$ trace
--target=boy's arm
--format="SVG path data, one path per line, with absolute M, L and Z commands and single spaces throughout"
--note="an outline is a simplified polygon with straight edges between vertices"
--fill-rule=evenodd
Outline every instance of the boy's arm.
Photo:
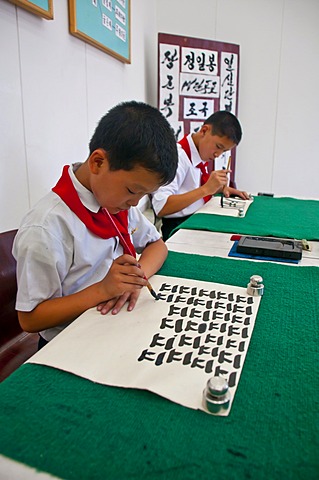
M 218 170 L 212 172 L 207 182 L 203 185 L 195 189 L 188 192 L 182 194 L 178 194 L 170 195 L 167 199 L 165 204 L 158 214 L 159 217 L 167 216 L 180 211 L 199 200 L 209 195 L 213 195 L 219 191 L 226 185 L 227 181 L 227 174 L 230 170 Z
M 129 255 L 123 255 L 114 260 L 106 276 L 100 281 L 76 293 L 66 296 L 43 301 L 35 308 L 29 312 L 18 311 L 19 321 L 23 330 L 30 332 L 36 332 L 72 321 L 88 309 L 93 307 L 104 301 L 123 295 L 126 292 L 133 293 L 145 286 L 147 282 L 143 277 L 143 273 L 142 269 L 138 267 L 138 261 L 133 257 Z
M 223 191 L 225 197 L 228 198 L 232 195 L 237 196 L 245 200 L 251 199 L 250 198 L 249 194 L 245 191 L 241 191 L 237 189 L 230 187 L 226 186 Z
M 141 267 L 147 278 L 149 278 L 159 270 L 163 264 L 168 255 L 168 251 L 167 247 L 162 239 L 160 239 L 154 242 L 149 243 L 143 251 L 139 259 L 139 263 Z
M 179 194 L 173 194 L 167 197 L 166 203 L 164 205 L 162 209 L 158 212 L 157 217 L 163 217 L 179 212 L 206 196 L 204 186 L 202 186 L 195 189 L 185 193 Z

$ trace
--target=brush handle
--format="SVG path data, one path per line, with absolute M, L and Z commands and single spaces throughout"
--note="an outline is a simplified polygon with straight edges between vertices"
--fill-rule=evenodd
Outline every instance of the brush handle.
M 133 253 L 125 240 L 123 236 L 119 230 L 113 219 L 111 215 L 106 208 L 103 208 L 103 212 L 107 215 L 109 219 L 112 223 L 121 241 L 129 252 L 131 256 L 135 257 L 134 253 Z
M 111 215 L 106 208 L 103 208 L 103 211 L 108 217 L 112 223 L 117 232 L 118 235 L 121 240 L 121 241 L 125 246 L 128 251 L 129 251 L 130 255 L 134 257 L 135 259 L 135 256 L 128 245 L 123 236 L 119 230 L 113 219 Z M 148 280 L 148 279 L 144 274 L 143 279 L 144 279 L 148 282 L 147 287 L 153 296 L 154 296 L 152 292 L 154 292 L 154 291 L 151 285 Z

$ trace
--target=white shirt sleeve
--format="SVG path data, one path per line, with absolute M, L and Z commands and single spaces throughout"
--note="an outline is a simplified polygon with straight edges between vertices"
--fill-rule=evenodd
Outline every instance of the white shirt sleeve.
M 66 277 L 72 261 L 72 243 L 70 249 L 67 243 L 62 242 L 57 236 L 52 236 L 47 229 L 40 226 L 34 226 L 20 229 L 15 240 L 13 253 L 17 260 L 17 276 L 19 285 L 16 303 L 17 310 L 26 311 L 31 311 L 40 303 L 45 300 L 62 296 L 62 281 Z
M 199 169 L 195 167 L 189 159 L 185 152 L 179 144 L 177 144 L 178 148 L 178 156 L 179 154 L 178 165 L 176 175 L 174 179 L 170 184 L 160 187 L 152 196 L 152 203 L 154 210 L 157 215 L 165 205 L 169 196 L 173 195 L 186 193 L 200 187 L 200 177 L 201 173 Z M 204 201 L 201 199 L 180 211 L 170 215 L 167 215 L 168 218 L 173 218 L 187 216 L 193 213 L 203 205 Z
M 139 209 L 138 207 L 132 207 L 129 211 L 129 232 L 131 235 L 131 240 L 137 252 L 140 253 L 149 243 L 153 243 L 161 238 L 161 236 L 154 225 L 151 223 Z

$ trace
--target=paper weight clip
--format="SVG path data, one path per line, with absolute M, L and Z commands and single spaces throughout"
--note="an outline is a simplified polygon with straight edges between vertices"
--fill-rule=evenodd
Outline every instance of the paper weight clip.
M 250 281 L 247 286 L 247 294 L 251 296 L 262 296 L 264 292 L 263 278 L 258 275 L 254 275 L 250 277 Z
M 203 404 L 206 410 L 211 414 L 216 415 L 220 415 L 226 411 L 229 408 L 231 396 L 227 380 L 224 377 L 215 376 L 208 379 L 206 387 L 203 392 Z

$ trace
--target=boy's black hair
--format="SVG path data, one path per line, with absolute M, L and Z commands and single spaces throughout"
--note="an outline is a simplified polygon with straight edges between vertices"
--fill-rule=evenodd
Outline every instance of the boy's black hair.
M 211 125 L 212 129 L 212 134 L 220 136 L 225 136 L 231 140 L 237 145 L 238 145 L 242 137 L 242 131 L 241 126 L 238 120 L 235 115 L 228 111 L 217 111 L 205 120 L 204 124 Z
M 177 147 L 173 130 L 168 122 L 158 109 L 142 102 L 130 101 L 121 103 L 110 109 L 106 115 L 102 117 L 89 143 L 90 153 L 99 148 L 104 149 L 108 155 L 110 170 L 131 170 L 136 166 L 141 166 L 148 170 L 158 174 L 162 185 L 169 183 L 175 178 L 178 160 Z

